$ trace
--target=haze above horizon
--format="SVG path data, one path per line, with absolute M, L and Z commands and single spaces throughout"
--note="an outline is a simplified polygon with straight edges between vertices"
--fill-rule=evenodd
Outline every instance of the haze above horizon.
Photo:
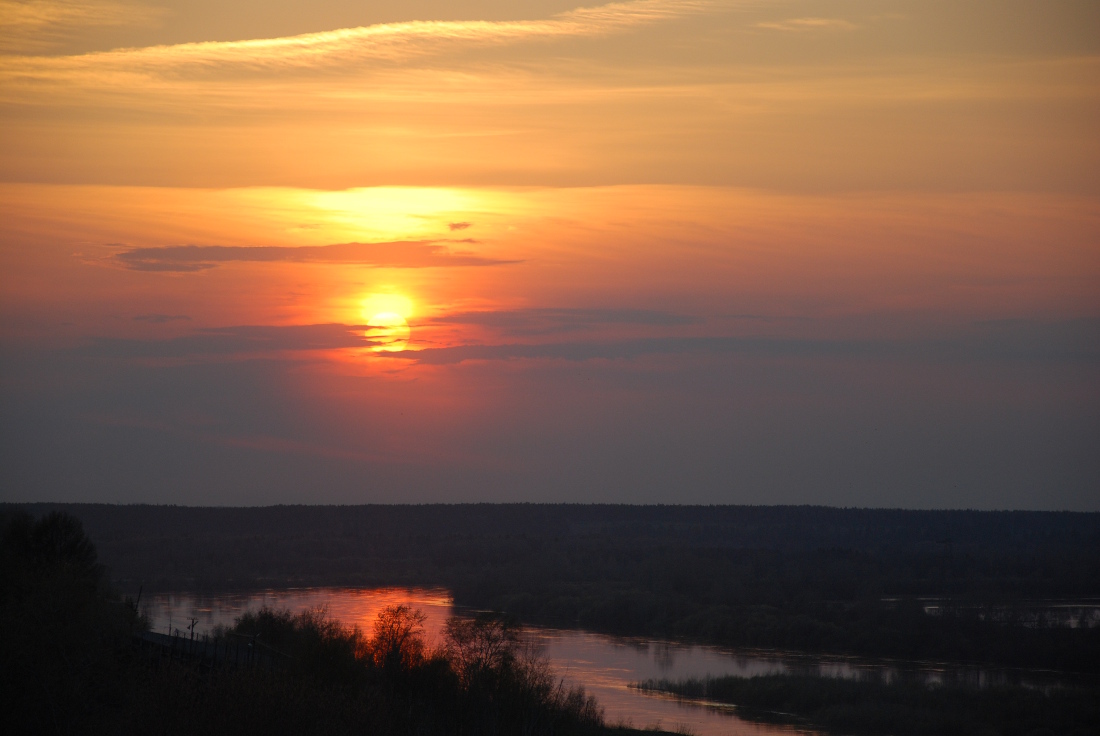
M 1100 510 L 1100 7 L 1090 2 L 855 0 L 638 0 L 600 5 L 556 0 L 384 1 L 0 0 L 0 500 L 217 505 L 502 502 L 805 504 L 867 507 Z

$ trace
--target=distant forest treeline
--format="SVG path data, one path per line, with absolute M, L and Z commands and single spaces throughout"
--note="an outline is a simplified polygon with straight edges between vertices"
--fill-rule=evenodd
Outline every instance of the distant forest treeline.
M 1100 597 L 1100 513 L 869 510 L 816 507 L 736 507 L 565 505 L 288 506 L 245 508 L 31 504 L 21 506 L 36 515 L 58 508 L 80 517 L 115 579 L 127 588 L 204 590 L 312 585 L 440 585 L 452 590 L 459 605 L 512 611 L 526 621 L 628 634 L 670 636 L 723 644 L 898 657 L 990 662 L 1100 672 L 1100 630 L 1022 624 L 1012 605 L 1036 599 Z M 926 615 L 915 597 L 946 597 L 959 605 L 938 616 Z M 995 616 L 982 616 L 981 605 L 999 605 Z

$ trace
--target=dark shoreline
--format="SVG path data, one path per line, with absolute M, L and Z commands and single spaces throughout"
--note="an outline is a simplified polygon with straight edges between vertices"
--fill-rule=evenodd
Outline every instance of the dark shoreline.
M 1005 736 L 1025 736 L 1043 734 L 1082 736 L 1100 731 L 1100 686 L 1053 689 L 1046 693 L 1032 688 L 1007 686 L 980 688 L 955 685 L 932 685 L 902 678 L 887 682 L 880 679 L 847 679 L 788 674 L 747 677 L 732 676 L 679 681 L 651 680 L 631 685 L 642 691 L 679 699 L 707 707 L 734 708 L 739 718 L 766 723 L 777 723 L 815 729 L 828 734 L 894 734 L 898 736 L 969 736 L 973 734 L 997 734 Z
M 1072 629 L 1057 625 L 1029 626 L 1023 609 L 1034 601 L 1052 598 L 1100 598 L 1100 513 L 1064 512 L 915 511 L 808 507 L 587 506 L 560 504 L 484 504 L 401 506 L 282 506 L 249 508 L 79 504 L 4 504 L 39 515 L 55 508 L 80 516 L 114 577 L 127 589 L 207 591 L 303 587 L 440 587 L 451 591 L 458 606 L 506 611 L 531 624 L 740 648 L 1091 673 L 1100 672 L 1100 627 Z M 924 613 L 919 596 L 959 602 L 935 616 Z M 989 620 L 983 605 L 1002 607 L 1004 621 Z

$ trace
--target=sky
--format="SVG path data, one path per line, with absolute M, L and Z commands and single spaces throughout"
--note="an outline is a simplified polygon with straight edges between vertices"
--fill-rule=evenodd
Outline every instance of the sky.
M 798 504 L 875 507 L 1100 510 L 1100 5 L 1094 2 L 993 0 L 632 0 L 600 5 L 577 0 L 238 0 L 0 0 L 0 500 L 231 505 L 291 503 L 556 502 Z

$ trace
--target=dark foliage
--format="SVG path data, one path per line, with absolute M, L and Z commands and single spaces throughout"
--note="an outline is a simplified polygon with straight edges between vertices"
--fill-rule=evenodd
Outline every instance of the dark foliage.
M 120 664 L 115 654 L 127 646 L 133 629 L 142 625 L 134 607 L 118 602 L 105 583 L 102 569 L 96 562 L 96 552 L 76 518 L 55 510 L 36 521 L 23 513 L 6 513 L 0 520 L 0 688 L 4 702 L 2 712 L 5 720 L 19 728 L 12 732 L 74 733 L 79 724 L 89 722 L 123 694 L 114 685 L 119 682 Z
M 95 734 L 138 733 L 177 734 L 456 734 L 606 734 L 597 704 L 580 690 L 565 689 L 538 657 L 525 656 L 519 631 L 499 618 L 484 617 L 472 628 L 453 622 L 447 650 L 426 651 L 421 634 L 422 615 L 401 605 L 382 613 L 371 635 L 341 626 L 318 612 L 292 613 L 267 610 L 245 614 L 225 636 L 245 637 L 280 655 L 267 667 L 234 666 L 167 657 L 159 647 L 136 647 L 135 634 L 145 629 L 133 603 L 120 601 L 105 586 L 94 548 L 74 517 L 55 511 L 36 521 L 24 513 L 4 517 L 0 545 L 0 716 L 5 733 Z
M 1046 693 L 1024 687 L 974 688 L 928 684 L 919 680 L 899 679 L 888 682 L 878 679 L 855 680 L 797 675 L 772 675 L 747 678 L 734 676 L 674 682 L 664 680 L 639 683 L 641 690 L 670 693 L 686 698 L 733 704 L 740 716 L 756 720 L 794 723 L 840 734 L 893 734 L 900 736 L 1083 736 L 1100 732 L 1100 691 L 1095 688 L 1056 689 Z

